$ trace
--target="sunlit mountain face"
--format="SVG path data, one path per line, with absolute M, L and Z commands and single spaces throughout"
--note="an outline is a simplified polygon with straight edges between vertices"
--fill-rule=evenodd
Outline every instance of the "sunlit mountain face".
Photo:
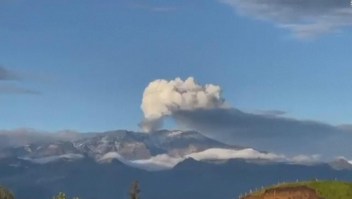
M 145 134 L 127 131 L 114 131 L 110 132 L 84 135 L 76 140 L 68 141 L 58 140 L 47 142 L 37 141 L 21 146 L 10 147 L 0 150 L 2 155 L 0 159 L 0 182 L 14 191 L 18 199 L 35 198 L 49 198 L 63 190 L 70 195 L 78 195 L 83 198 L 102 198 L 110 199 L 127 197 L 130 184 L 136 179 L 140 182 L 143 198 L 196 199 L 209 199 L 228 198 L 242 194 L 249 190 L 254 190 L 266 186 L 289 181 L 320 179 L 352 180 L 352 165 L 346 159 L 339 159 L 331 163 L 311 162 L 297 162 L 272 153 L 258 151 L 254 149 L 227 145 L 208 138 L 194 131 L 159 131 L 152 134 Z
M 225 155 L 232 155 L 233 157 L 246 158 L 246 150 L 249 152 L 248 159 L 264 157 L 265 153 L 258 152 L 253 149 L 245 149 L 242 147 L 225 144 L 207 137 L 195 131 L 171 131 L 163 130 L 150 133 L 149 134 L 122 130 L 102 133 L 74 134 L 58 135 L 54 134 L 49 137 L 47 135 L 31 134 L 21 143 L 14 143 L 2 148 L 0 152 L 2 159 L 9 158 L 17 158 L 35 163 L 42 164 L 63 160 L 68 160 L 72 161 L 84 158 L 88 158 L 100 163 L 108 162 L 117 159 L 128 165 L 145 169 L 169 169 L 184 159 L 192 157 L 202 159 L 231 159 Z M 214 150 L 228 153 L 220 157 L 213 157 Z M 9 142 L 18 140 L 17 135 L 6 136 Z
M 310 156 L 300 155 L 291 157 L 275 153 L 262 151 L 251 148 L 227 144 L 221 142 L 207 137 L 197 131 L 163 130 L 147 133 L 136 132 L 124 130 L 118 130 L 100 133 L 81 133 L 73 132 L 47 134 L 38 134 L 34 132 L 30 134 L 25 133 L 25 138 L 19 144 L 18 134 L 9 135 L 3 134 L 6 138 L 9 144 L 0 148 L 0 161 L 6 159 L 19 159 L 36 164 L 45 164 L 60 161 L 76 161 L 84 159 L 89 159 L 99 164 L 109 163 L 115 160 L 117 160 L 128 166 L 150 171 L 164 170 L 171 169 L 180 162 L 190 158 L 200 161 L 213 162 L 221 162 L 233 159 L 241 159 L 253 162 L 262 162 L 287 163 L 303 165 L 312 165 L 322 163 L 318 156 Z M 341 157 L 332 163 L 334 168 L 348 168 L 351 162 Z

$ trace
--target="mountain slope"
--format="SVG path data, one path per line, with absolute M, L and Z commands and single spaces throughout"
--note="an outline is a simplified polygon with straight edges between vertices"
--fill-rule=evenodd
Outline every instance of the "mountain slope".
M 108 164 L 100 164 L 90 158 L 73 161 L 69 161 L 63 160 L 45 164 L 35 164 L 22 160 L 9 160 L 3 164 L 0 163 L 0 183 L 14 191 L 18 195 L 17 199 L 36 198 L 50 198 L 57 192 L 64 191 L 73 196 L 81 196 L 82 199 L 99 198 L 111 199 L 128 197 L 127 193 L 130 185 L 135 180 L 140 181 L 142 192 L 142 197 L 146 199 L 177 199 L 181 198 L 186 199 L 206 199 L 233 198 L 249 190 L 278 183 L 279 182 L 316 179 L 336 179 L 348 181 L 352 181 L 352 172 L 348 170 L 334 170 L 329 165 L 325 164 L 310 166 L 296 165 L 280 163 L 255 163 L 243 160 L 231 160 L 221 163 L 202 162 L 192 159 L 188 159 L 180 163 L 172 169 L 163 171 L 151 172 L 132 168 L 116 160 Z
M 238 148 L 238 147 L 227 145 L 206 137 L 199 133 L 194 131 L 167 131 L 165 130 L 147 134 L 122 130 L 118 131 L 114 131 L 97 134 L 91 138 L 81 139 L 73 143 L 76 148 L 92 157 L 98 158 L 109 152 L 117 152 L 124 158 L 129 160 L 146 159 L 159 154 L 167 154 L 175 156 L 183 156 L 190 153 L 202 151 L 209 148 L 219 147 L 222 148 Z
M 70 134 L 62 134 L 58 135 L 54 134 L 50 135 L 30 133 L 21 133 L 0 135 L 5 137 L 9 142 L 6 147 L 0 148 L 0 160 L 3 158 L 19 158 L 42 164 L 63 159 L 77 160 L 86 157 L 90 158 L 102 163 L 111 161 L 115 158 L 128 165 L 144 169 L 150 169 L 154 170 L 171 168 L 189 155 L 201 152 L 210 149 L 217 149 L 240 150 L 240 147 L 225 144 L 209 138 L 195 131 L 170 131 L 164 130 L 146 134 L 142 133 L 122 130 L 114 131 L 100 133 Z M 23 139 L 18 139 L 20 135 L 25 135 Z M 73 139 L 66 139 L 69 137 Z
M 8 146 L 0 149 L 0 184 L 11 188 L 18 195 L 17 199 L 36 198 L 50 198 L 58 192 L 63 191 L 72 196 L 79 196 L 83 199 L 106 198 L 104 199 L 127 198 L 127 192 L 131 183 L 135 180 L 139 180 L 142 188 L 142 197 L 146 199 L 207 199 L 232 198 L 248 190 L 285 181 L 308 180 L 317 178 L 322 179 L 331 179 L 352 180 L 352 173 L 345 161 L 329 165 L 330 164 L 295 165 L 286 161 L 278 161 L 281 157 L 274 154 L 224 144 L 206 137 L 195 131 L 160 131 L 149 134 L 121 130 L 102 133 L 79 134 L 68 140 L 63 139 L 52 136 L 48 139 L 26 139 L 24 143 Z M 136 168 L 152 170 L 163 168 L 168 170 L 150 172 Z M 13 138 L 7 135 L 8 140 Z
M 348 199 L 352 198 L 352 183 L 343 182 L 337 181 L 308 181 L 306 182 L 286 183 L 264 189 L 258 192 L 256 192 L 247 196 L 242 197 L 242 199 L 254 199 L 275 198 L 279 199 L 292 198 L 300 198 L 323 199 Z

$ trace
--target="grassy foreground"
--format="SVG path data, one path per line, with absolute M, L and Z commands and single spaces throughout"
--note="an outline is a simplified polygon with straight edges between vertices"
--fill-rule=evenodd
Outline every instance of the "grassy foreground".
M 274 188 L 285 187 L 289 187 L 306 186 L 315 190 L 319 195 L 319 196 L 324 198 L 325 199 L 352 199 L 352 183 L 343 182 L 335 181 L 311 181 L 307 182 L 287 183 L 271 187 L 266 188 L 266 189 L 260 191 L 252 194 L 253 195 L 258 195 L 263 194 L 265 190 Z

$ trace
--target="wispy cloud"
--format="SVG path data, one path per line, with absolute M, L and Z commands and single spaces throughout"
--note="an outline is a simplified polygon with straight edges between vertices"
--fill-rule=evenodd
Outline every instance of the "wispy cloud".
M 150 4 L 143 2 L 138 2 L 131 4 L 131 7 L 139 9 L 147 10 L 153 12 L 168 12 L 173 11 L 177 9 L 178 8 L 174 6 L 160 5 Z
M 231 6 L 240 14 L 262 20 L 273 22 L 279 27 L 292 31 L 294 35 L 300 38 L 314 37 L 323 34 L 335 32 L 346 26 L 352 26 L 352 15 L 351 0 L 218 0 L 221 2 Z
M 21 75 L 2 66 L 0 66 L 0 94 L 17 94 L 38 95 L 41 93 L 39 92 L 31 89 L 25 88 L 21 87 L 23 86 L 18 86 L 19 82 L 23 80 Z M 13 82 L 7 82 L 9 81 L 15 81 Z
M 21 94 L 36 95 L 40 95 L 41 93 L 41 92 L 25 88 L 18 87 L 10 85 L 0 85 L 0 94 Z
M 286 112 L 285 111 L 277 110 L 260 110 L 255 112 L 262 115 L 270 116 L 274 116 L 272 117 L 278 116 L 282 116 L 286 114 Z
M 0 66 L 0 81 L 13 80 L 18 80 L 20 79 L 19 75 L 11 71 L 10 71 L 2 66 Z
M 240 159 L 248 161 L 267 161 L 279 163 L 285 163 L 303 165 L 310 165 L 314 164 L 321 163 L 320 155 L 299 155 L 291 157 L 281 154 L 270 153 L 262 152 L 249 148 L 236 150 L 234 149 L 214 148 L 210 148 L 203 151 L 191 153 L 184 156 L 173 156 L 169 154 L 161 154 L 153 156 L 148 159 L 131 160 L 127 160 L 121 157 L 118 153 L 114 152 L 108 153 L 99 161 L 103 162 L 110 159 L 117 159 L 126 164 L 134 167 L 151 171 L 154 171 L 170 169 L 186 159 L 191 158 L 200 161 L 219 160 Z

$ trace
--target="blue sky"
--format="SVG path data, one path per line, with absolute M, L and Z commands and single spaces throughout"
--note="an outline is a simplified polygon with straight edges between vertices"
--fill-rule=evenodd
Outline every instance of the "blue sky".
M 18 78 L 0 81 L 0 129 L 9 129 L 25 127 L 53 131 L 68 129 L 83 131 L 100 131 L 124 128 L 135 130 L 143 116 L 140 108 L 143 92 L 148 83 L 156 79 L 173 79 L 177 77 L 186 78 L 192 75 L 200 84 L 211 83 L 222 86 L 224 98 L 234 107 L 249 112 L 256 112 L 266 110 L 280 110 L 286 112 L 287 117 L 315 120 L 337 125 L 352 123 L 350 115 L 352 108 L 351 80 L 352 72 L 350 65 L 352 40 L 350 25 L 346 18 L 349 14 L 340 15 L 334 10 L 348 12 L 345 0 L 338 0 L 336 5 L 328 0 L 326 6 L 308 8 L 299 15 L 307 18 L 296 18 L 291 15 L 291 5 L 282 4 L 272 0 L 265 1 L 273 10 L 257 12 L 257 7 L 263 6 L 256 0 L 250 0 L 248 5 L 242 5 L 240 0 L 224 1 L 211 0 L 197 1 L 193 0 L 167 1 L 76 0 L 72 1 L 67 0 L 46 2 L 35 0 L 30 2 L 22 0 L 1 0 L 0 5 L 0 63 L 3 68 L 16 74 Z M 36 92 L 9 92 L 9 87 L 14 88 Z M 276 16 L 270 15 L 277 9 L 289 10 Z M 306 19 L 313 22 L 307 24 Z

